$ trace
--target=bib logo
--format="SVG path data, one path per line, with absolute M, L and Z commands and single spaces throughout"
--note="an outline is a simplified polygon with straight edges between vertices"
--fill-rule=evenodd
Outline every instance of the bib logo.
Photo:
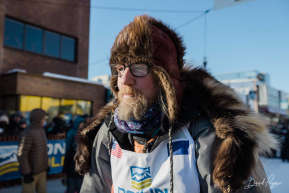
M 165 190 L 163 191 L 158 188 L 153 188 L 155 189 L 150 188 L 149 191 L 149 192 L 146 191 L 146 193 L 164 193 L 168 193 L 168 190 L 167 189 L 163 189 Z M 134 192 L 129 190 L 126 191 L 125 189 L 118 187 L 118 193 L 136 193 Z M 144 193 L 142 189 L 140 192 L 135 192 L 137 193 Z
M 131 166 L 131 178 L 132 188 L 139 190 L 143 189 L 150 186 L 151 184 L 151 178 L 150 167 L 144 168 L 135 166 Z

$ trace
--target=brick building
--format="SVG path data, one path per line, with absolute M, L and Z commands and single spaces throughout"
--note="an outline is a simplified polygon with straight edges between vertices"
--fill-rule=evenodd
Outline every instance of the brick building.
M 48 112 L 50 117 L 63 113 L 75 115 L 78 114 L 88 114 L 95 115 L 105 102 L 105 88 L 101 85 L 91 82 L 87 80 L 88 72 L 89 25 L 90 13 L 90 0 L 14 0 L 0 0 L 0 109 L 5 110 L 9 115 L 17 111 L 21 111 L 23 115 L 28 114 L 34 108 L 40 107 L 44 109 Z

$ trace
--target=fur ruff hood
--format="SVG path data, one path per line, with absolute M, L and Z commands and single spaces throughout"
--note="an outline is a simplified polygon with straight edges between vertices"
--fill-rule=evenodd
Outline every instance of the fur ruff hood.
M 216 135 L 223 140 L 212 160 L 212 174 L 213 181 L 222 191 L 227 192 L 235 191 L 241 187 L 244 181 L 248 179 L 256 163 L 256 158 L 259 154 L 263 154 L 270 151 L 271 148 L 278 149 L 278 142 L 269 134 L 262 117 L 253 112 L 246 106 L 232 89 L 218 81 L 202 68 L 191 68 L 185 67 L 181 72 L 180 77 L 186 91 L 186 96 L 196 101 L 198 109 L 205 112 L 209 117 L 211 122 L 214 126 Z M 93 122 L 78 133 L 79 140 L 79 144 L 75 158 L 76 164 L 76 171 L 83 175 L 90 170 L 90 162 L 91 142 L 95 137 L 100 125 L 106 116 L 115 109 L 117 105 L 111 102 L 104 106 L 95 118 Z

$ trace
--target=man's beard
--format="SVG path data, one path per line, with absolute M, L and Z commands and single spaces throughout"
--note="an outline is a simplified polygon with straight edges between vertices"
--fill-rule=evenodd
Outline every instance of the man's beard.
M 120 102 L 118 107 L 117 114 L 120 120 L 131 121 L 131 118 L 138 121 L 142 119 L 142 117 L 146 111 L 150 108 L 153 102 L 154 101 L 150 101 L 143 96 L 140 92 L 128 86 L 124 86 L 118 93 L 118 98 Z M 131 95 L 133 96 L 130 98 L 124 98 L 124 94 Z

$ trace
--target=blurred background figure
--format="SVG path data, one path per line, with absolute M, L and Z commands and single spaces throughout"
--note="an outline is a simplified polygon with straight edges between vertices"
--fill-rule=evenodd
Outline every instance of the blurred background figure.
M 5 136 L 7 133 L 7 131 L 9 123 L 9 119 L 7 115 L 6 116 L 5 111 L 1 111 L 0 109 L 0 136 Z
M 75 191 L 80 192 L 81 186 L 83 181 L 83 177 L 76 172 L 75 171 L 75 163 L 74 159 L 73 159 L 76 153 L 77 143 L 76 138 L 77 130 L 83 128 L 85 121 L 84 117 L 79 116 L 75 118 L 74 123 L 74 127 L 67 133 L 66 144 L 66 152 L 64 164 L 63 168 L 63 172 L 67 177 L 67 193 L 75 193 Z
M 273 134 L 278 138 L 280 138 L 280 134 L 277 127 L 277 123 L 275 122 L 273 122 L 271 126 L 269 128 L 269 132 Z M 271 155 L 267 157 L 271 157 L 276 158 L 277 157 L 276 150 L 272 149 L 272 155 Z
M 22 132 L 28 127 L 26 126 L 28 126 L 25 118 L 21 118 L 19 122 L 18 126 L 15 131 L 14 134 L 15 135 L 19 136 L 20 137 Z
M 47 170 L 49 169 L 48 164 L 47 141 L 44 130 L 42 127 L 46 119 L 46 114 L 44 110 L 38 108 L 33 110 L 30 114 L 30 123 L 29 127 L 24 130 L 21 134 L 18 146 L 18 152 L 17 152 L 21 175 L 23 176 L 23 189 L 22 193 L 31 193 L 36 191 L 38 193 L 46 193 L 46 180 Z
M 55 135 L 61 133 L 65 133 L 66 131 L 66 126 L 65 122 L 61 117 L 57 116 L 55 116 L 52 121 L 52 122 L 44 126 L 45 130 L 47 135 Z
M 281 136 L 282 141 L 281 156 L 282 161 L 285 162 L 287 160 L 288 163 L 289 161 L 289 134 L 288 121 L 289 120 L 285 119 L 283 121 L 281 132 L 282 138 Z
M 11 115 L 9 123 L 8 135 L 17 135 L 17 131 L 19 126 L 19 122 L 21 119 L 22 118 L 23 118 L 21 113 L 22 112 L 18 111 L 17 112 Z
M 68 150 L 72 145 L 74 143 L 77 132 L 78 129 L 83 127 L 84 126 L 85 118 L 84 120 L 81 116 L 77 116 L 79 117 L 76 117 L 74 121 L 73 128 L 69 130 L 66 136 L 66 152 L 68 152 Z
M 90 122 L 91 118 L 88 114 L 86 114 L 82 116 L 85 120 L 84 125 L 86 125 Z

